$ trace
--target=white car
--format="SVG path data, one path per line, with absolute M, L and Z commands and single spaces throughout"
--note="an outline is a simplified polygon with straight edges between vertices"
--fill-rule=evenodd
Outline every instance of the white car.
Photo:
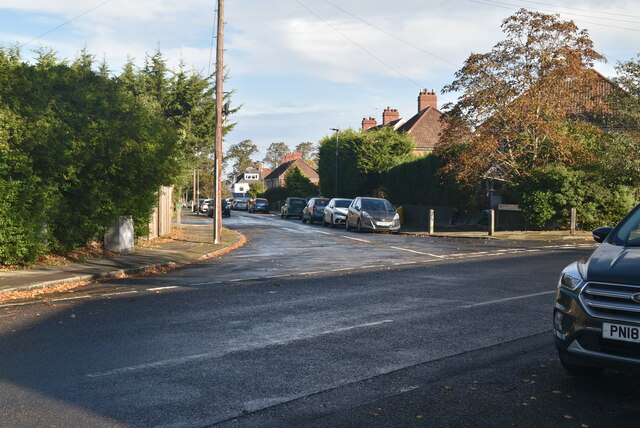
M 352 199 L 338 198 L 332 198 L 324 210 L 323 222 L 323 226 L 329 226 L 334 227 L 337 225 L 345 225 L 348 211 L 348 208 L 352 201 Z

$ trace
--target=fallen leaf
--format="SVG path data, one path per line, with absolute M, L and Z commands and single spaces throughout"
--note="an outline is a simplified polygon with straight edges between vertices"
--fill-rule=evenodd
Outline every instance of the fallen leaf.
M 416 415 L 416 419 L 423 419 L 423 416 L 421 415 Z
M 376 417 L 380 416 L 379 415 L 378 413 L 374 412 L 373 412 L 369 415 Z
M 562 394 L 562 391 L 557 390 L 553 390 L 552 393 L 557 394 Z
M 564 418 L 568 420 L 574 419 L 573 418 L 573 416 L 569 415 L 564 415 Z
M 444 389 L 447 390 L 452 390 L 454 389 L 453 386 L 444 386 Z

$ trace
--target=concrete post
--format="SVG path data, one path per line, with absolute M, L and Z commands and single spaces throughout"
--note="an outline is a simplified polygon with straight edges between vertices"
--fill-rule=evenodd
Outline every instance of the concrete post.
M 435 217 L 435 213 L 434 209 L 430 209 L 429 212 L 429 234 L 434 234 Z
M 490 209 L 489 212 L 489 230 L 488 232 L 489 236 L 493 236 L 495 232 L 495 211 L 494 209 Z
M 571 210 L 570 229 L 570 234 L 571 236 L 575 235 L 576 231 L 576 226 L 577 212 L 575 207 L 572 207 Z

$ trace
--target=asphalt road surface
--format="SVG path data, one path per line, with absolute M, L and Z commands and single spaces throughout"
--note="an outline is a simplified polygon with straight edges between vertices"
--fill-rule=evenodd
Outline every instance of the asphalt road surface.
M 599 378 L 581 379 L 565 375 L 556 358 L 551 335 L 551 312 L 558 274 L 567 263 L 589 254 L 590 246 L 559 246 L 535 243 L 359 234 L 266 215 L 233 212 L 226 224 L 249 237 L 248 245 L 222 258 L 199 263 L 163 275 L 113 280 L 86 288 L 88 292 L 59 297 L 53 302 L 0 307 L 0 426 L 160 426 L 164 427 L 255 426 L 636 426 L 640 411 L 640 381 L 635 373 L 606 372 Z

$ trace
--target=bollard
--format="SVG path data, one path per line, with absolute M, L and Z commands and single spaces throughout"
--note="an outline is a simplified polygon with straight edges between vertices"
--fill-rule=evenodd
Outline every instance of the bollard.
M 435 213 L 434 209 L 430 209 L 429 212 L 429 234 L 434 234 L 435 217 Z
M 570 213 L 570 217 L 571 215 L 570 222 L 570 234 L 571 236 L 575 235 L 576 231 L 576 224 L 577 212 L 575 207 L 572 207 Z
M 489 212 L 489 230 L 488 232 L 489 236 L 493 236 L 495 232 L 495 211 L 494 209 L 490 209 Z

